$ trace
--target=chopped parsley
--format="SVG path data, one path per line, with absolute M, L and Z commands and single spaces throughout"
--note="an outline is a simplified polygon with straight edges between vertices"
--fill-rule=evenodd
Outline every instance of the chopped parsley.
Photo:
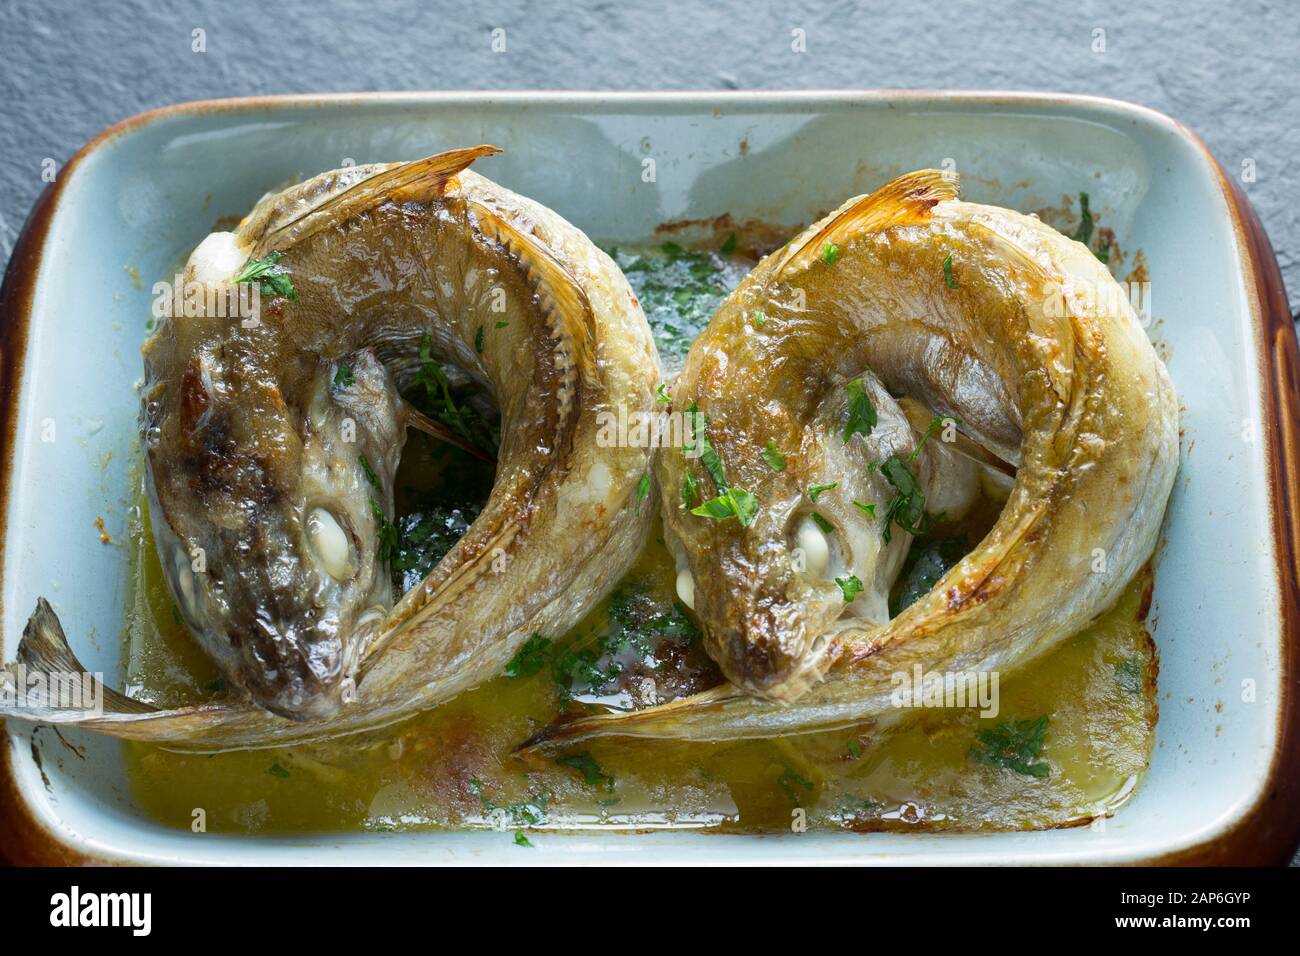
M 1095 230 L 1096 242 L 1095 248 L 1090 245 L 1094 236 L 1095 220 L 1090 208 L 1089 193 L 1079 192 L 1080 210 L 1080 222 L 1070 237 L 1088 246 L 1099 261 L 1109 265 L 1111 249 L 1114 244 L 1113 231 L 1106 229 Z
M 340 363 L 333 381 L 334 388 L 343 388 L 352 386 L 355 382 L 354 374 L 352 369 L 348 364 Z
M 861 433 L 864 437 L 869 436 L 877 423 L 877 412 L 869 396 L 866 392 L 864 380 L 861 378 L 850 381 L 847 386 L 848 404 L 848 418 L 843 435 L 845 445 L 855 433 Z
M 882 536 L 885 543 L 891 542 L 891 525 L 896 524 L 914 535 L 926 535 L 935 520 L 925 512 L 925 497 L 910 467 L 928 440 L 947 422 L 960 424 L 959 420 L 946 415 L 932 419 L 925 433 L 905 461 L 893 454 L 880 465 L 881 473 L 897 492 L 886 508 Z
M 666 393 L 666 386 L 664 383 L 660 383 L 657 387 L 656 392 L 656 402 L 662 404 L 671 404 L 672 398 Z
M 495 322 L 495 328 L 499 330 L 508 327 L 509 322 L 504 320 L 499 320 Z
M 726 255 L 730 255 L 736 250 L 737 244 L 737 238 L 736 234 L 733 230 L 719 248 L 721 254 Z
M 375 488 L 379 489 L 379 481 L 377 475 L 373 469 L 365 455 L 361 454 L 359 457 L 359 463 L 368 482 Z
M 971 751 L 971 757 L 977 761 L 1039 779 L 1046 778 L 1050 772 L 1048 764 L 1039 760 L 1044 744 L 1050 717 L 1045 714 L 1035 719 L 1007 720 L 987 730 L 977 731 L 976 738 L 978 743 Z
M 683 476 L 683 480 L 681 492 L 683 503 L 682 508 L 692 508 L 698 498 L 697 482 L 690 471 L 686 471 Z
M 752 524 L 756 515 L 758 506 L 756 497 L 743 489 L 729 488 L 722 494 L 692 509 L 690 514 L 717 520 L 724 520 L 735 516 L 744 528 Z
M 828 265 L 833 266 L 838 259 L 840 252 L 839 247 L 833 243 L 827 242 L 824 246 L 819 257 Z
M 539 634 L 533 634 L 505 666 L 504 672 L 507 677 L 526 677 L 539 672 L 547 662 L 552 642 Z
M 420 410 L 457 433 L 468 442 L 481 449 L 490 450 L 495 449 L 498 443 L 497 431 L 469 404 L 459 405 L 452 394 L 450 382 L 441 365 L 432 354 L 432 338 L 429 333 L 423 333 L 419 353 L 420 367 L 415 377 L 415 386 L 423 386 L 424 394 L 419 402 Z
M 662 650 L 669 646 L 685 647 L 699 640 L 699 631 L 682 606 L 675 604 L 665 608 L 654 595 L 639 587 L 624 585 L 612 595 L 606 607 L 608 623 L 595 632 L 561 644 L 534 633 L 507 664 L 504 673 L 509 677 L 530 677 L 547 668 L 561 702 L 566 704 L 577 698 L 603 697 L 618 690 L 621 675 L 627 670 L 634 676 L 647 670 L 654 672 L 663 666 Z
M 761 327 L 765 325 L 766 319 L 765 313 L 761 310 L 757 310 L 752 313 L 752 318 L 756 326 Z
M 484 343 L 484 326 L 480 325 L 476 331 L 474 342 L 476 353 L 481 354 L 483 353 Z
M 696 402 L 692 401 L 687 413 L 691 422 L 692 434 L 687 447 L 699 450 L 699 458 L 715 484 L 718 495 L 691 510 L 691 514 L 716 520 L 725 520 L 735 516 L 744 528 L 752 524 L 758 509 L 758 499 L 746 490 L 728 487 L 720 458 L 707 438 L 707 416 L 699 412 Z
M 644 474 L 640 479 L 637 488 L 637 501 L 638 513 L 641 504 L 648 496 L 651 486 L 651 482 L 648 474 Z
M 810 794 L 814 788 L 813 783 L 792 769 L 786 767 L 777 780 L 777 783 L 793 805 L 798 806 L 801 802 L 801 797 L 796 787 L 800 788 Z
M 522 830 L 516 830 L 514 834 L 514 841 L 515 845 L 532 849 L 533 845 Z
M 943 271 L 945 284 L 951 289 L 955 289 L 958 287 L 955 279 L 953 275 L 953 268 L 952 255 L 950 252 L 944 261 L 943 266 Z
M 397 527 L 387 517 L 383 509 L 373 495 L 368 498 L 377 526 L 377 548 L 376 557 L 379 562 L 386 563 L 397 557 L 400 546 L 400 539 Z
M 248 282 L 256 282 L 261 294 L 286 298 L 292 300 L 297 300 L 298 296 L 293 286 L 288 270 L 279 264 L 282 258 L 282 253 L 273 250 L 264 258 L 250 260 L 232 280 L 232 285 Z
M 456 505 L 439 502 L 427 502 L 418 510 L 402 515 L 397 522 L 398 545 L 392 563 L 392 571 L 400 591 L 404 593 L 424 579 L 460 540 L 481 511 L 481 504 L 468 500 Z
M 784 472 L 787 463 L 785 456 L 780 452 L 775 443 L 774 439 L 769 439 L 768 443 L 761 453 L 763 459 L 768 466 L 775 472 Z
M 833 533 L 835 529 L 833 524 L 827 519 L 819 513 L 814 511 L 810 513 L 814 522 L 823 533 L 829 534 Z
M 875 504 L 864 504 L 855 500 L 851 504 L 872 519 L 876 518 L 875 511 Z
M 1079 192 L 1080 211 L 1080 221 L 1071 238 L 1087 246 L 1091 240 L 1094 229 L 1094 219 L 1090 209 L 1089 193 Z
M 855 575 L 850 575 L 843 578 L 836 578 L 835 582 L 840 588 L 844 598 L 845 603 L 849 603 L 853 601 L 858 594 L 863 590 L 864 586 L 861 580 Z
M 290 772 L 280 764 L 277 762 L 271 765 L 267 772 L 274 776 L 282 779 L 286 779 L 290 776 Z
M 810 486 L 808 490 L 808 496 L 811 501 L 816 503 L 823 492 L 834 489 L 838 486 L 838 482 L 829 482 L 831 483 L 819 484 Z
M 589 752 L 585 751 L 580 753 L 558 757 L 555 763 L 578 770 L 582 774 L 585 783 L 591 786 L 600 786 L 609 792 L 613 791 L 615 781 L 613 777 L 605 773 Z
M 895 455 L 891 455 L 881 466 L 881 472 L 889 483 L 897 490 L 886 508 L 882 536 L 886 544 L 890 542 L 892 525 L 897 524 L 905 530 L 915 535 L 925 534 L 930 528 L 930 518 L 925 512 L 925 497 L 915 477 L 906 463 Z

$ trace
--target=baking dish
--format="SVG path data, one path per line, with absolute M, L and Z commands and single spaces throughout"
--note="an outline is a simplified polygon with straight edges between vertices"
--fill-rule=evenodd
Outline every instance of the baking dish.
M 37 594 L 53 600 L 84 663 L 120 685 L 118 633 L 123 617 L 125 550 L 100 541 L 99 519 L 110 541 L 125 539 L 141 342 L 155 278 L 164 277 L 220 216 L 241 212 L 266 190 L 323 168 L 422 155 L 449 146 L 488 142 L 506 149 L 490 169 L 493 179 L 543 202 L 600 240 L 648 238 L 662 222 L 729 215 L 792 227 L 906 169 L 952 164 L 963 176 L 963 198 L 1035 211 L 1085 189 L 1124 249 L 1141 250 L 1149 271 L 1151 327 L 1183 401 L 1182 464 L 1158 556 L 1151 620 L 1161 659 L 1157 740 L 1150 770 L 1132 801 L 1101 826 L 1022 833 L 811 833 L 759 837 L 692 832 L 544 834 L 527 855 L 492 833 L 372 833 L 237 837 L 163 829 L 133 807 L 116 742 L 69 732 L 7 727 L 0 846 L 15 861 L 198 862 L 746 862 L 1005 863 L 1282 862 L 1300 837 L 1294 806 L 1300 762 L 1294 683 L 1297 665 L 1296 478 L 1299 365 L 1295 336 L 1271 250 L 1244 197 L 1190 132 L 1156 113 L 1121 103 L 1067 95 L 851 92 L 746 94 L 415 94 L 269 98 L 188 104 L 133 117 L 98 136 L 68 164 L 37 204 L 10 263 L 3 294 L 4 552 L 0 637 L 10 658 Z

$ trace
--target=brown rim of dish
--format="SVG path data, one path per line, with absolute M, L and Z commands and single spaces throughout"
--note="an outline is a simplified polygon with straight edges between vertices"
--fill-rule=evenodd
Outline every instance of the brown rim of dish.
M 1194 133 L 1158 111 L 1107 98 L 1053 93 L 916 91 L 806 91 L 636 93 L 508 91 L 469 93 L 308 94 L 200 101 L 157 108 L 123 120 L 100 133 L 76 154 L 38 198 L 13 251 L 0 290 L 0 437 L 4 451 L 0 463 L 0 541 L 4 541 L 20 385 L 32 301 L 43 247 L 64 183 L 91 152 L 124 134 L 164 118 L 213 112 L 328 105 L 336 103 L 501 101 L 517 97 L 577 105 L 654 98 L 707 102 L 787 99 L 801 105 L 836 99 L 938 101 L 953 100 L 990 105 L 1088 105 L 1140 114 L 1174 130 L 1197 149 L 1217 175 L 1241 253 L 1249 303 L 1256 321 L 1259 365 L 1263 394 L 1270 510 L 1275 543 L 1282 639 L 1279 734 L 1265 786 L 1258 801 L 1216 837 L 1191 847 L 1135 861 L 1151 865 L 1287 865 L 1300 842 L 1300 816 L 1292 812 L 1300 798 L 1300 697 L 1291 686 L 1300 675 L 1300 350 L 1276 258 L 1262 226 L 1244 194 Z M 7 738 L 0 746 L 0 860 L 11 865 L 111 864 L 110 859 L 80 850 L 45 827 L 22 798 L 11 765 L 13 746 Z

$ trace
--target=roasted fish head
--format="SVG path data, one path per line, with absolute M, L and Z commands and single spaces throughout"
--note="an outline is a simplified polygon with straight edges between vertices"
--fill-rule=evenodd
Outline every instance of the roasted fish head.
M 889 621 L 889 590 L 903 562 L 911 536 L 903 528 L 892 534 L 883 519 L 897 492 L 891 481 L 912 480 L 956 518 L 976 499 L 979 477 L 973 464 L 927 440 L 949 420 L 932 418 L 917 404 L 895 399 L 870 369 L 857 375 L 828 361 L 815 383 L 800 378 L 767 403 L 748 402 L 749 388 L 735 385 L 748 372 L 719 352 L 699 352 L 687 372 L 699 396 L 688 411 L 690 442 L 684 451 L 665 450 L 665 536 L 678 568 L 678 595 L 693 608 L 704 627 L 706 645 L 732 682 L 759 696 L 793 700 L 821 679 L 825 666 L 835 659 L 833 624 L 880 625 Z M 752 373 L 758 388 L 763 364 L 755 361 Z M 920 523 L 923 516 L 900 514 L 899 520 Z M 809 333 L 806 347 L 817 348 L 816 333 Z M 711 363 L 727 364 L 725 377 Z
M 349 357 L 346 389 L 336 387 L 341 366 L 292 348 L 266 314 L 249 328 L 239 318 L 177 317 L 146 348 L 147 383 L 141 418 L 150 508 L 161 563 L 182 618 L 226 676 L 265 709 L 294 720 L 316 719 L 334 714 L 355 687 L 353 678 L 362 646 L 393 604 L 383 546 L 384 515 L 391 511 L 391 483 L 402 445 L 399 398 L 384 368 L 368 352 Z M 174 363 L 172 350 L 187 350 L 189 362 Z M 178 368 L 175 381 L 156 370 Z

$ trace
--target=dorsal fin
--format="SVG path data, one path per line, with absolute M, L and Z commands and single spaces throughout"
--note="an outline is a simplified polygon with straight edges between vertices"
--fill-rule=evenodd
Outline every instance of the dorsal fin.
M 594 309 L 584 289 L 566 267 L 535 237 L 514 225 L 483 204 L 471 201 L 476 223 L 485 236 L 502 245 L 521 262 L 555 336 L 565 346 L 564 359 L 571 363 L 570 372 L 577 374 L 584 385 L 591 387 L 596 384 L 594 345 Z
M 297 217 L 266 232 L 256 242 L 250 258 L 260 258 L 272 251 L 284 250 L 326 227 L 345 221 L 388 201 L 423 201 L 442 194 L 451 180 L 480 157 L 501 152 L 500 148 L 489 145 L 451 150 L 418 160 L 389 167 L 355 184 Z
M 924 169 L 908 173 L 893 180 L 872 193 L 853 202 L 831 218 L 820 229 L 789 249 L 771 273 L 772 278 L 787 272 L 805 269 L 821 257 L 828 243 L 839 246 L 860 235 L 927 221 L 934 206 L 942 201 L 957 198 L 959 186 L 958 174 L 934 169 Z

